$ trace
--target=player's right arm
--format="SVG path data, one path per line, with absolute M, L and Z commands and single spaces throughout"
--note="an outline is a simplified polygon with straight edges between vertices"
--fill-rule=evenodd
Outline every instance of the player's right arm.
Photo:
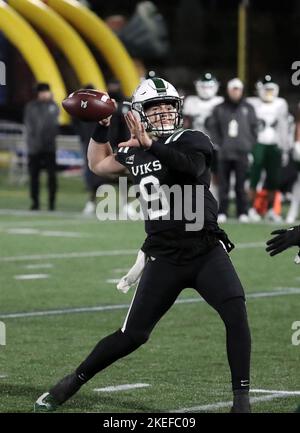
M 101 176 L 111 174 L 120 174 L 125 172 L 126 168 L 116 160 L 112 149 L 107 137 L 109 122 L 110 119 L 105 119 L 99 123 L 99 125 L 95 131 L 92 138 L 90 140 L 87 153 L 88 164 L 91 171 L 97 175 Z
M 101 176 L 107 174 L 120 174 L 125 172 L 126 168 L 118 162 L 116 160 L 109 142 L 105 143 L 99 143 L 91 138 L 89 143 L 87 156 L 88 158 L 88 164 L 91 171 L 97 175 Z

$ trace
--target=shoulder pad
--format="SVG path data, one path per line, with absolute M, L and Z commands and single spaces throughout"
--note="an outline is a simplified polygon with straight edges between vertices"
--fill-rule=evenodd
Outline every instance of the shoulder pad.
M 185 132 L 189 131 L 193 131 L 194 130 L 186 129 L 181 129 L 175 132 L 170 136 L 169 136 L 165 142 L 165 144 L 169 144 L 168 143 L 177 141 Z
M 203 131 L 188 129 L 183 129 L 185 130 L 178 131 L 168 138 L 165 144 L 171 143 L 179 141 L 183 141 L 183 145 L 188 149 L 192 149 L 196 151 L 200 151 L 206 154 L 211 154 L 213 150 L 213 146 L 208 135 L 202 132 Z

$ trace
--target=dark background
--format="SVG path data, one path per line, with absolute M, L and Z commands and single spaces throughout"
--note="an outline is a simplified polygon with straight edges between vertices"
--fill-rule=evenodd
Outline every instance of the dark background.
M 141 59 L 147 69 L 151 70 L 171 81 L 186 93 L 193 93 L 193 80 L 201 73 L 208 70 L 214 73 L 221 82 L 221 94 L 227 80 L 237 75 L 237 29 L 239 0 L 153 0 L 164 19 L 167 28 L 169 43 L 169 49 L 163 56 Z M 299 88 L 291 84 L 291 64 L 296 60 L 300 60 L 300 1 L 296 0 L 275 1 L 267 0 L 250 0 L 248 10 L 248 25 L 247 70 L 246 89 L 248 94 L 253 94 L 254 84 L 257 79 L 269 72 L 280 85 L 280 95 L 287 98 L 293 113 L 300 97 Z M 15 48 L 0 35 L 0 59 L 6 62 L 8 71 L 7 86 L 0 87 L 0 118 L 21 121 L 24 104 L 33 96 L 34 78 L 24 60 Z M 104 19 L 112 15 L 119 14 L 124 15 L 129 21 L 135 11 L 137 0 L 89 0 L 92 9 Z M 69 91 L 80 87 L 63 55 L 46 39 L 47 43 L 61 70 Z M 91 47 L 107 79 L 112 78 L 111 72 L 107 67 L 103 59 Z

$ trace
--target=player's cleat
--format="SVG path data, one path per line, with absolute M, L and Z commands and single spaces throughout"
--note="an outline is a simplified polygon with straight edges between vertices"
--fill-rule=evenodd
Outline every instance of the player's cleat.
M 55 400 L 49 393 L 50 392 L 45 392 L 47 393 L 42 394 L 37 400 L 34 405 L 34 412 L 51 412 L 56 410 L 59 405 Z
M 240 223 L 249 223 L 249 219 L 248 215 L 244 214 L 241 214 L 238 219 Z
M 231 408 L 230 413 L 251 413 L 251 410 L 249 398 L 249 391 L 238 390 L 234 392 L 233 405 Z
M 33 203 L 30 207 L 29 210 L 32 211 L 39 211 L 40 209 L 38 204 Z
M 248 216 L 250 221 L 253 222 L 257 222 L 261 221 L 261 217 L 256 210 L 257 209 L 251 208 L 250 208 L 248 212 Z
M 230 413 L 251 413 L 251 409 L 250 405 L 235 405 L 231 407 Z
M 59 405 L 63 404 L 67 400 L 77 392 L 86 381 L 80 379 L 75 372 L 66 376 L 62 379 L 55 385 L 46 393 L 41 396 L 36 402 L 34 406 L 34 411 L 55 411 Z
M 90 201 L 88 201 L 85 206 L 82 212 L 85 216 L 95 215 L 96 206 L 94 202 Z
M 273 209 L 271 209 L 266 213 L 265 218 L 266 220 L 272 222 L 277 223 L 281 223 L 282 221 L 282 217 L 279 215 L 275 213 Z
M 55 385 L 49 390 L 50 393 L 53 397 L 58 403 L 58 404 L 62 404 L 77 392 L 80 388 L 85 382 L 79 378 L 75 372 L 66 376 L 62 379 Z

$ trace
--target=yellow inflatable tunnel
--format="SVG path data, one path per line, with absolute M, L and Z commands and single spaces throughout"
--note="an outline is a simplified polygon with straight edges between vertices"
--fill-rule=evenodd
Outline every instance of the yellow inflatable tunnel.
M 66 91 L 63 80 L 54 60 L 46 46 L 39 36 L 25 20 L 4 1 L 0 0 L 0 29 L 8 40 L 18 49 L 30 67 L 35 78 L 38 81 L 48 82 L 51 86 L 55 100 L 59 105 L 66 95 Z M 63 124 L 68 122 L 69 117 L 62 109 L 60 119 Z
M 89 83 L 93 83 L 97 88 L 105 90 L 106 88 L 104 79 L 102 74 L 93 55 L 85 43 L 75 30 L 57 13 L 40 0 L 9 0 L 9 4 L 37 28 L 51 39 L 64 54 L 73 68 L 81 85 Z
M 131 96 L 133 91 L 140 82 L 136 67 L 125 48 L 119 39 L 97 15 L 81 4 L 76 0 L 47 0 L 47 4 L 57 12 L 73 24 L 72 25 L 92 43 L 96 46 L 106 60 L 114 74 L 120 81 L 124 93 L 127 97 Z

